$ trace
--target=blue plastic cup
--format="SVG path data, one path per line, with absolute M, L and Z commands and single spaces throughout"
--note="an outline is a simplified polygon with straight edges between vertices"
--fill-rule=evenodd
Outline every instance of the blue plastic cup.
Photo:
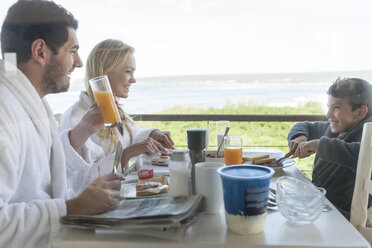
M 221 178 L 222 184 L 226 218 L 227 224 L 231 231 L 241 234 L 253 234 L 261 232 L 264 228 L 266 216 L 266 211 L 268 200 L 270 181 L 274 173 L 272 168 L 256 165 L 234 165 L 220 168 L 219 167 L 218 172 Z

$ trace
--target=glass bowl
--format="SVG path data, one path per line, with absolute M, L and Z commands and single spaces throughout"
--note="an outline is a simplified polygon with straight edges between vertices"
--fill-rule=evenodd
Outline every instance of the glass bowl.
M 324 205 L 324 192 L 320 192 L 322 191 L 310 183 L 305 183 L 294 178 L 285 176 L 281 177 L 277 180 L 277 203 L 280 211 L 283 216 L 289 220 L 289 222 L 298 225 L 304 225 L 313 223 L 317 219 L 321 213 L 323 209 Z

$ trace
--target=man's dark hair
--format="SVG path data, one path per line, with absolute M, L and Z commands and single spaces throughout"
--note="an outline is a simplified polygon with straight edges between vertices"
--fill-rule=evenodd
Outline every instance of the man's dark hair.
M 353 111 L 365 104 L 368 108 L 367 116 L 372 115 L 372 85 L 368 82 L 362 79 L 356 78 L 343 78 L 345 79 L 338 78 L 330 87 L 327 92 L 327 94 L 333 97 L 337 98 L 346 99 L 351 106 Z
M 28 61 L 31 56 L 31 46 L 32 42 L 39 38 L 44 40 L 53 53 L 57 54 L 59 49 L 68 39 L 68 27 L 72 27 L 76 30 L 78 26 L 78 23 L 74 16 L 64 8 L 51 1 L 39 0 L 20 0 L 10 7 L 1 29 L 1 48 L 3 57 L 4 59 L 4 53 L 17 53 L 17 64 L 21 64 Z

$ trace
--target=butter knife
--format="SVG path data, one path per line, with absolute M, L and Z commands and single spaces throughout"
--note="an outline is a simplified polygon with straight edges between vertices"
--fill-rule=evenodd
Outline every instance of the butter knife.
M 114 165 L 114 171 L 116 174 L 118 162 L 121 160 L 123 149 L 122 150 L 122 145 L 119 139 L 118 142 L 115 156 Z M 116 127 L 119 132 L 122 138 L 123 136 L 123 125 L 121 121 L 119 121 L 118 125 Z M 127 165 L 125 165 L 125 167 L 122 171 L 122 173 L 127 169 Z M 120 146 L 120 150 L 119 148 Z
M 114 162 L 113 167 L 113 172 L 116 173 L 117 173 L 117 167 L 121 159 L 123 150 L 122 149 L 122 145 L 119 139 L 117 143 L 117 147 L 116 149 Z

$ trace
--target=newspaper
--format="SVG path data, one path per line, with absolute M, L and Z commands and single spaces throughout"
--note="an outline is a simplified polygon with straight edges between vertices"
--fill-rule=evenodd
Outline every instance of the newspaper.
M 128 230 L 133 229 L 156 228 L 162 229 L 174 227 L 188 226 L 196 221 L 203 211 L 205 206 L 203 195 L 193 195 L 188 197 L 161 197 L 134 199 L 125 199 L 121 200 L 116 208 L 103 214 L 91 216 L 83 215 L 73 215 L 61 217 L 60 221 L 62 225 L 84 228 L 98 228 L 121 229 Z

